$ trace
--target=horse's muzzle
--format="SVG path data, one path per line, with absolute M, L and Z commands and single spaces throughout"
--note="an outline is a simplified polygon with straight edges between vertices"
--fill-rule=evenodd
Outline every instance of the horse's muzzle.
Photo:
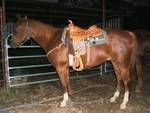
M 8 45 L 12 48 L 17 48 L 17 43 L 16 45 L 13 39 L 13 38 L 12 34 L 9 38 L 8 36 Z

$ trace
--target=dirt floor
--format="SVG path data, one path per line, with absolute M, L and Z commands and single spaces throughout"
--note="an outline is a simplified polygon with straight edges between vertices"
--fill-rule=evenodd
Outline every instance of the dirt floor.
M 110 103 L 109 100 L 112 95 L 113 97 L 113 94 L 115 90 L 116 81 L 114 75 L 109 73 L 105 75 L 101 76 L 92 77 L 88 78 L 71 80 L 72 87 L 74 91 L 74 95 L 71 99 L 70 103 L 67 107 L 61 108 L 60 109 L 59 104 L 62 99 L 62 90 L 59 82 L 55 82 L 51 83 L 35 85 L 18 88 L 13 88 L 8 91 L 5 91 L 1 90 L 0 95 L 1 96 L 0 101 L 0 113 L 150 113 L 150 74 L 149 76 L 150 71 L 146 70 L 143 77 L 144 81 L 144 85 L 142 93 L 138 94 L 137 95 L 134 91 L 135 85 L 136 80 L 131 80 L 130 89 L 131 91 L 129 103 L 127 104 L 127 108 L 124 110 L 120 110 L 119 107 L 122 101 L 123 97 L 123 90 L 121 94 L 121 95 L 115 103 Z

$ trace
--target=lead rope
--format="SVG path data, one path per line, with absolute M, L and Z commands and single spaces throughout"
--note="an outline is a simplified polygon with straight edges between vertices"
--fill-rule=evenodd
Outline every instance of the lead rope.
M 48 56 L 48 55 L 54 51 L 55 50 L 61 48 L 61 46 L 64 44 L 62 43 L 61 43 L 56 47 L 47 52 L 47 58 Z
M 47 52 L 47 56 L 51 53 L 56 49 L 58 49 L 64 44 L 65 46 L 66 33 L 68 29 L 68 28 L 65 27 L 62 33 L 61 39 L 62 43 L 60 44 L 55 48 L 54 48 Z

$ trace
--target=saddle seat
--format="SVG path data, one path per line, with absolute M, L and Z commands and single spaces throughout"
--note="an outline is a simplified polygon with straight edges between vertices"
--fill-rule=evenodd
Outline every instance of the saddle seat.
M 69 23 L 68 27 L 70 32 L 70 37 L 71 35 L 70 39 L 71 38 L 74 40 L 79 40 L 92 37 L 97 37 L 101 35 L 102 35 L 102 29 L 97 27 L 96 25 L 93 25 L 88 28 L 89 29 L 84 29 L 74 25 L 72 21 L 70 20 L 69 19 Z

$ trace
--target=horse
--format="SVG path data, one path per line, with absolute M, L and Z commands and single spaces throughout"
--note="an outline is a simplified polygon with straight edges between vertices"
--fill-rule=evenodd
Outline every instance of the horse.
M 69 97 L 72 96 L 72 90 L 71 85 L 69 79 L 69 46 L 63 43 L 62 38 L 66 37 L 65 38 L 65 39 L 70 38 L 69 31 L 68 27 L 63 28 L 59 28 L 42 22 L 37 20 L 25 18 L 20 18 L 16 23 L 16 31 L 14 32 L 12 37 L 10 38 L 9 43 L 12 48 L 16 48 L 29 39 L 29 37 L 30 37 L 42 47 L 45 51 L 47 55 L 47 57 L 49 61 L 55 67 L 59 77 L 64 90 L 62 103 L 61 101 L 60 105 L 61 107 L 65 107 L 68 103 L 69 101 Z M 116 89 L 114 95 L 110 98 L 110 102 L 115 102 L 118 97 L 119 97 L 121 89 L 121 83 L 125 84 L 124 85 L 125 90 L 123 100 L 121 104 L 120 105 L 120 109 L 125 109 L 127 105 L 129 98 L 129 88 L 128 84 L 130 80 L 130 74 L 129 72 L 131 65 L 135 64 L 136 58 L 137 45 L 136 36 L 132 32 L 121 30 L 117 30 L 114 29 L 106 31 L 107 35 L 107 39 L 105 43 L 92 46 L 89 47 L 90 51 L 90 53 L 86 53 L 80 57 L 83 59 L 84 70 L 86 68 L 90 68 L 101 64 L 106 61 L 111 61 L 113 65 L 117 81 L 117 84 Z M 89 57 L 89 62 L 86 60 L 88 55 Z
M 136 88 L 136 92 L 140 92 L 141 90 L 138 89 L 142 89 L 143 84 L 142 75 L 142 65 L 145 59 L 148 59 L 150 54 L 150 32 L 147 31 L 142 29 L 137 29 L 139 30 L 133 30 L 133 32 L 136 36 L 137 42 L 137 46 L 136 59 L 136 63 L 135 68 L 137 77 L 139 78 L 138 81 L 139 85 L 138 83 L 139 86 L 136 86 L 140 88 Z

